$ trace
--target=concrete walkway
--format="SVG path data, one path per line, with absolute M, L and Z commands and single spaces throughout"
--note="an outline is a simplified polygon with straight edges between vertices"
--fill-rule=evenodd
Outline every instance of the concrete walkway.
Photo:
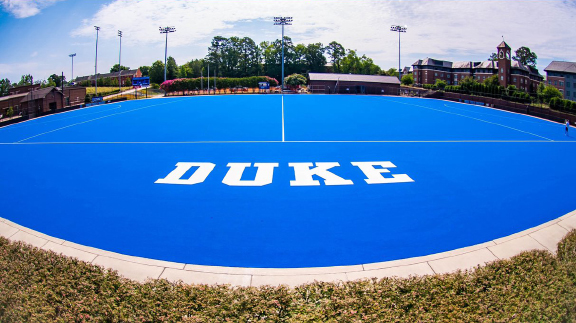
M 181 281 L 191 284 L 228 284 L 236 286 L 288 285 L 295 286 L 316 281 L 333 282 L 362 279 L 392 277 L 408 277 L 414 275 L 427 275 L 440 274 L 469 269 L 500 259 L 506 259 L 525 251 L 537 249 L 556 253 L 557 243 L 571 230 L 576 228 L 576 210 L 561 217 L 538 226 L 512 235 L 477 245 L 436 254 L 399 260 L 350 266 L 284 269 L 220 267 L 169 262 L 125 255 L 81 245 L 46 235 L 19 225 L 6 219 L 0 218 L 0 235 L 13 241 L 21 241 L 42 249 L 52 251 L 97 265 L 116 270 L 124 277 L 139 281 L 162 278 L 172 281 Z

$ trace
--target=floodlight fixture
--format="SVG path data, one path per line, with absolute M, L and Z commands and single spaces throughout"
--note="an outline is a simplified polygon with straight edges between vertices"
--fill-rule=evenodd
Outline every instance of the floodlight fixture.
M 165 55 L 165 62 L 164 77 L 164 81 L 166 81 L 167 67 L 167 40 L 168 34 L 176 31 L 176 28 L 172 26 L 168 26 L 166 27 L 159 27 L 159 30 L 161 34 L 166 34 L 166 38 Z
M 96 47 L 95 64 L 95 96 L 98 96 L 97 87 L 97 81 L 98 77 L 97 70 L 97 65 L 98 47 L 98 35 L 100 28 L 101 27 L 95 26 L 94 27 L 97 32 Z
M 282 71 L 281 80 L 282 84 L 281 89 L 284 90 L 284 26 L 287 25 L 292 25 L 293 19 L 292 17 L 274 17 L 274 25 L 281 25 L 282 27 Z
M 407 31 L 407 27 L 406 25 L 402 26 L 398 25 L 392 25 L 389 31 L 398 32 L 399 42 L 399 70 L 398 68 L 399 79 L 401 82 L 401 76 L 402 78 L 401 71 L 402 73 L 401 69 L 400 50 L 400 46 L 401 42 L 400 41 L 400 37 L 401 33 L 406 33 Z
M 74 54 L 69 54 L 69 58 L 70 56 L 72 60 L 72 75 L 71 80 L 75 79 L 73 77 L 73 60 L 76 55 L 76 53 L 72 53 Z

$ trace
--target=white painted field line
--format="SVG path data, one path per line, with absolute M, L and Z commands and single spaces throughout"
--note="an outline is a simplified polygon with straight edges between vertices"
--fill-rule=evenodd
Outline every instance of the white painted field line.
M 554 143 L 567 143 L 576 144 L 576 141 L 561 141 L 539 140 L 443 140 L 420 141 L 416 140 L 411 141 L 407 140 L 400 140 L 364 141 L 350 141 L 341 140 L 337 141 L 177 141 L 155 142 L 83 142 L 22 142 L 0 143 L 0 145 L 82 145 L 80 144 L 94 145 L 101 144 L 99 145 L 132 144 L 136 145 L 141 144 L 214 144 L 229 144 L 272 143 L 549 143 L 547 144 Z
M 285 134 L 284 117 L 284 95 L 282 94 L 282 126 L 282 142 L 286 141 L 285 140 Z
M 388 100 L 390 101 L 406 105 L 410 105 L 436 111 L 445 113 L 447 114 L 451 114 L 467 118 L 479 121 L 486 123 L 495 125 L 499 126 L 513 130 L 531 135 L 548 140 L 549 141 L 555 141 L 553 140 L 545 137 L 532 133 L 515 128 L 504 125 L 498 123 L 492 122 L 478 118 L 473 117 L 457 113 L 445 111 L 443 110 L 433 108 L 420 105 L 402 102 L 397 101 L 393 100 Z
M 51 133 L 71 127 L 78 125 L 83 124 L 101 119 L 102 119 L 117 115 L 124 114 L 131 112 L 149 108 L 151 107 L 169 104 L 173 102 L 167 102 L 165 103 L 161 103 L 133 109 L 116 113 L 88 120 L 81 122 L 76 123 L 49 131 L 45 132 L 17 141 L 17 143 L 21 143 L 27 140 L 44 135 L 50 133 Z M 119 104 L 118 108 L 122 107 Z

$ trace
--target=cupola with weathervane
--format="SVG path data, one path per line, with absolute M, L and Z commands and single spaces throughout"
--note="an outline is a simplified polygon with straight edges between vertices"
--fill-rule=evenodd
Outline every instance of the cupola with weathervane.
M 503 40 L 497 47 L 498 63 L 498 74 L 499 84 L 504 87 L 507 87 L 510 83 L 511 59 L 511 49 L 509 45 Z

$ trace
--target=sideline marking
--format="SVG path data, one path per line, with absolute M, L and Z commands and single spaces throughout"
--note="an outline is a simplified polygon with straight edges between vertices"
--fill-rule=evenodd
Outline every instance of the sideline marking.
M 464 115 L 462 114 L 451 112 L 433 108 L 420 105 L 402 102 L 397 101 L 393 100 L 388 100 L 390 101 L 406 105 L 410 105 L 419 107 L 431 110 L 442 112 L 447 114 L 451 114 L 471 119 L 487 123 L 496 125 L 510 129 L 520 132 L 528 134 L 541 138 L 545 139 L 549 141 L 554 141 L 554 140 L 532 133 L 511 127 L 503 125 L 498 123 L 487 121 L 482 119 Z
M 282 93 L 282 99 L 281 97 L 282 105 L 282 142 L 285 142 L 285 134 L 284 117 L 284 99 L 283 101 L 284 96 Z
M 226 144 L 249 143 L 569 143 L 576 144 L 576 141 L 563 141 L 541 140 L 451 140 L 443 141 L 439 140 L 431 141 L 420 141 L 416 140 L 412 141 L 393 140 L 389 141 L 372 141 L 366 140 L 368 141 L 180 141 L 158 142 L 16 142 L 0 143 L 0 145 L 56 145 L 60 144 L 64 145 L 85 144 Z

